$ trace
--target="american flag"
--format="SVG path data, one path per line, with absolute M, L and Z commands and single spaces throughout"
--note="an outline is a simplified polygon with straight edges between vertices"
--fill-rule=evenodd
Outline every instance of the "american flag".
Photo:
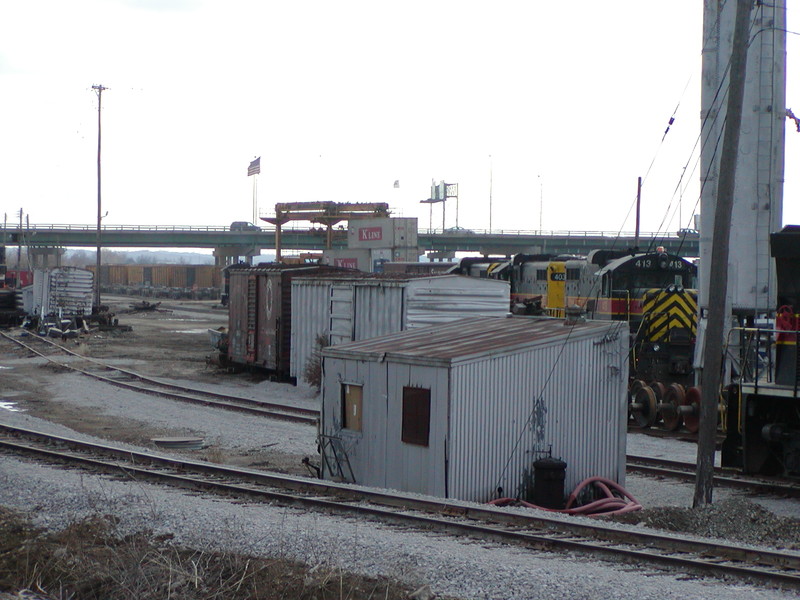
M 247 175 L 249 176 L 257 174 L 260 174 L 260 156 L 250 163 L 248 168 Z

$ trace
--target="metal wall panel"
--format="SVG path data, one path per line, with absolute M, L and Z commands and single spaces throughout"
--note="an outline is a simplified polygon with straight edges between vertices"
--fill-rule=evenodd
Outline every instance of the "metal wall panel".
M 369 282 L 356 282 L 355 287 L 355 298 L 353 324 L 353 340 L 367 339 L 401 331 L 403 327 L 403 310 L 406 284 L 382 284 L 378 280 Z
M 461 318 L 473 316 L 504 316 L 508 314 L 510 305 L 510 288 L 508 282 L 453 275 L 449 276 L 410 280 L 406 287 L 404 324 L 403 329 L 410 329 L 449 322 Z
M 385 474 L 387 488 L 443 497 L 447 495 L 448 394 L 448 372 L 447 368 L 420 367 L 388 362 L 385 367 L 387 379 L 386 397 L 387 405 L 385 432 L 386 456 L 382 469 Z M 402 423 L 403 387 L 423 388 L 430 390 L 430 421 L 429 440 L 427 446 L 402 442 Z M 364 476 L 380 481 L 381 473 L 365 472 Z M 371 363 L 379 368 L 385 366 L 381 363 Z
M 549 453 L 567 463 L 565 490 L 569 493 L 584 478 L 596 475 L 624 483 L 626 426 L 626 383 L 627 331 L 619 327 L 617 338 L 607 340 L 602 336 L 547 345 L 522 352 L 453 367 L 452 384 L 450 481 L 452 496 L 463 499 L 485 501 L 497 496 L 497 487 L 503 488 L 503 495 L 525 497 L 533 475 L 533 462 Z
M 131 285 L 141 285 L 143 282 L 143 267 L 141 266 L 132 265 L 128 267 L 128 283 Z
M 323 397 L 320 430 L 323 436 L 321 447 L 323 452 L 322 473 L 323 478 L 337 479 L 336 460 L 332 447 L 333 445 L 345 472 L 351 470 L 356 483 L 386 488 L 387 462 L 391 462 L 386 452 L 387 428 L 386 366 L 379 363 L 347 360 L 325 359 L 324 366 Z M 341 401 L 341 388 L 343 384 L 363 385 L 362 402 L 362 431 L 352 431 L 342 428 Z
M 329 344 L 330 326 L 330 280 L 322 280 L 304 279 L 292 281 L 292 296 L 291 300 L 292 312 L 291 354 L 290 363 L 290 375 L 300 380 L 315 349 L 318 336 L 324 336 Z
M 248 334 L 247 326 L 248 286 L 249 275 L 245 271 L 231 271 L 229 283 L 229 342 L 228 355 L 231 361 L 240 364 L 248 364 L 247 347 L 247 338 Z

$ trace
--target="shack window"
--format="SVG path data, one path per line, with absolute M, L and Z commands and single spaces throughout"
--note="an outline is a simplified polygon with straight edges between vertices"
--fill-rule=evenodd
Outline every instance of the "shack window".
M 361 385 L 347 384 L 341 384 L 342 428 L 358 432 L 362 430 L 362 394 L 363 390 Z
M 403 387 L 402 425 L 402 441 L 406 443 L 424 446 L 428 446 L 429 442 L 430 418 L 430 389 L 411 387 Z

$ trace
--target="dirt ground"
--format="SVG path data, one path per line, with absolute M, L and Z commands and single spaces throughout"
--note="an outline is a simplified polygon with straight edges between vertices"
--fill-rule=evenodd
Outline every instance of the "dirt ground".
M 197 387 L 220 387 L 223 394 L 233 385 L 252 385 L 264 380 L 266 376 L 249 373 L 233 373 L 209 364 L 208 359 L 212 351 L 207 330 L 228 326 L 227 310 L 216 301 L 192 301 L 186 300 L 164 302 L 154 311 L 128 312 L 134 299 L 104 296 L 103 300 L 117 316 L 121 328 L 117 330 L 92 332 L 77 339 L 57 342 L 74 352 L 157 378 L 187 381 Z M 152 447 L 152 438 L 186 435 L 185 431 L 155 426 L 151 423 L 93 412 L 65 403 L 53 401 L 52 389 L 62 371 L 58 366 L 43 365 L 39 362 L 16 362 L 14 368 L 4 372 L 0 382 L 0 401 L 13 402 L 32 416 L 61 424 L 81 433 L 144 447 Z M 255 468 L 266 468 L 280 472 L 307 475 L 308 471 L 301 463 L 303 456 L 285 453 L 276 448 L 258 452 L 238 453 L 211 445 L 198 452 L 187 453 L 189 457 Z M 30 352 L 6 340 L 0 340 L 0 352 L 19 358 L 30 357 Z

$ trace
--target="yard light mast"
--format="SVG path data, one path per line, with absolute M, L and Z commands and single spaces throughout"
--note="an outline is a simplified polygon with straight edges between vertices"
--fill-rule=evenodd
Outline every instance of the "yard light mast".
M 94 283 L 94 301 L 95 311 L 99 313 L 100 307 L 100 286 L 101 264 L 101 221 L 102 217 L 101 210 L 101 108 L 102 92 L 108 88 L 98 84 L 91 87 L 96 91 L 98 99 L 98 132 L 97 155 L 97 215 L 96 254 L 96 269 Z

